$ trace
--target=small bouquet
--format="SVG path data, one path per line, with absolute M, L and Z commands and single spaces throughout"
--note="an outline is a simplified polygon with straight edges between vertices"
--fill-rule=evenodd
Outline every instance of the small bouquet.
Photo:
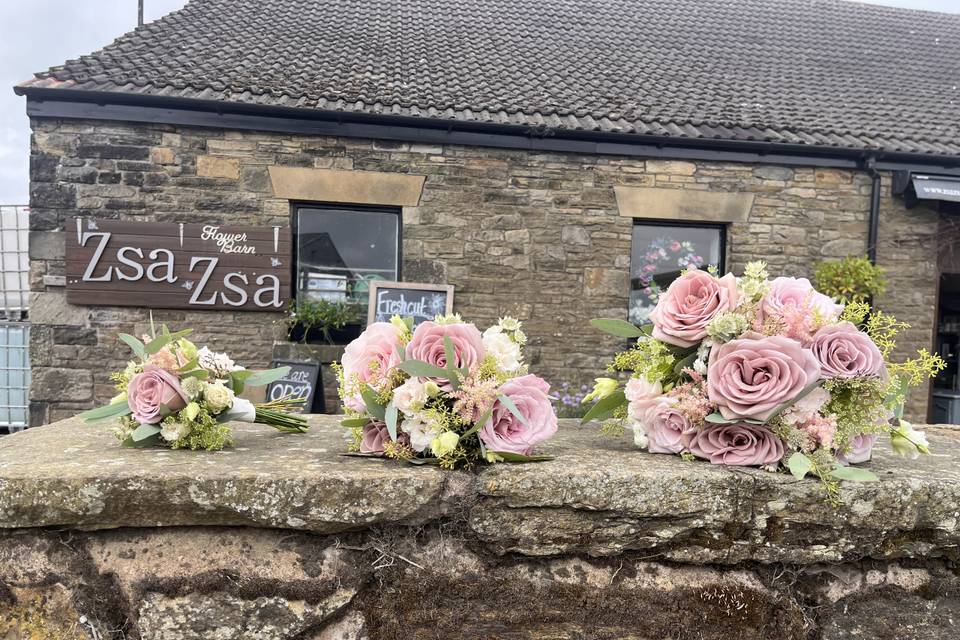
M 341 423 L 353 431 L 349 455 L 383 456 L 419 464 L 435 464 L 445 468 L 468 467 L 480 463 L 540 461 L 551 457 L 532 455 L 535 446 L 551 437 L 557 430 L 557 419 L 549 394 L 549 383 L 527 372 L 521 351 L 526 339 L 517 320 L 507 317 L 481 334 L 475 325 L 463 322 L 459 315 L 439 316 L 412 329 L 413 321 L 395 316 L 388 322 L 373 323 L 347 347 L 338 369 L 339 394 L 347 416 Z
M 256 405 L 238 396 L 246 385 L 264 385 L 281 378 L 290 367 L 254 372 L 237 365 L 224 353 L 216 353 L 205 347 L 199 349 L 185 337 L 191 333 L 190 329 L 172 333 L 164 325 L 158 336 L 151 321 L 151 334 L 140 339 L 122 332 L 118 337 L 132 348 L 137 358 L 129 362 L 124 370 L 110 375 L 120 393 L 109 404 L 80 414 L 88 422 L 110 418 L 120 419 L 116 434 L 124 446 L 135 447 L 163 446 L 171 448 L 216 451 L 233 444 L 231 429 L 225 422 L 234 421 L 267 424 L 283 432 L 302 433 L 309 428 L 304 417 L 283 411 L 301 401 L 287 398 Z
M 592 325 L 616 336 L 638 339 L 631 349 L 616 355 L 608 370 L 631 373 L 623 390 L 615 379 L 601 378 L 585 401 L 597 400 L 583 420 L 605 419 L 604 429 L 615 432 L 631 426 L 637 445 L 654 453 L 678 454 L 688 459 L 701 458 L 716 464 L 758 466 L 769 470 L 786 469 L 799 479 L 813 473 L 826 485 L 831 501 L 837 501 L 839 481 L 875 481 L 876 475 L 849 465 L 868 461 L 879 435 L 889 434 L 894 452 L 914 458 L 929 451 L 924 434 L 902 419 L 903 402 L 909 387 L 935 375 L 946 363 L 922 348 L 915 358 L 897 364 L 889 360 L 896 334 L 908 326 L 860 301 L 844 306 L 816 291 L 807 279 L 787 277 L 769 279 L 764 262 L 748 263 L 743 278 L 688 269 L 661 295 L 647 325 L 640 327 L 615 319 L 593 319 Z

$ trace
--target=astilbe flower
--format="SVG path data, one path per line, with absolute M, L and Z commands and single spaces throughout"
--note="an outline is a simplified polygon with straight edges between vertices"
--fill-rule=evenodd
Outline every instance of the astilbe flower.
M 687 371 L 695 381 L 678 385 L 667 394 L 677 400 L 676 408 L 694 425 L 699 429 L 705 422 L 706 416 L 716 411 L 716 405 L 708 399 L 702 376 L 691 370 Z
M 813 415 L 810 420 L 798 426 L 800 430 L 804 431 L 819 448 L 826 450 L 832 450 L 837 429 L 837 421 L 835 416 L 831 415 L 823 415 L 818 413 Z
M 453 410 L 468 422 L 474 422 L 493 405 L 497 397 L 498 381 L 492 378 L 488 379 L 482 379 L 476 373 L 472 373 L 462 380 L 459 389 L 450 393 L 455 400 Z

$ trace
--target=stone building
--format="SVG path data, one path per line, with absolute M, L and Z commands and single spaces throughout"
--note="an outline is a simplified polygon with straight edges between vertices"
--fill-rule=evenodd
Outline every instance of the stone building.
M 941 273 L 960 272 L 951 250 L 951 180 L 960 175 L 960 16 L 886 8 L 845 1 L 767 0 L 493 0 L 479 4 L 446 0 L 192 0 L 182 9 L 121 37 L 101 50 L 37 75 L 14 89 L 25 96 L 33 133 L 31 148 L 31 421 L 37 425 L 66 417 L 114 395 L 108 375 L 128 357 L 117 332 L 143 333 L 148 321 L 147 307 L 67 303 L 66 249 L 72 219 L 280 226 L 299 253 L 292 296 L 303 299 L 324 285 L 362 302 L 364 278 L 454 284 L 456 311 L 481 325 L 507 313 L 525 321 L 533 369 L 553 382 L 583 383 L 599 373 L 618 343 L 591 331 L 586 322 L 596 316 L 643 318 L 656 294 L 646 268 L 665 278 L 684 261 L 739 271 L 748 260 L 765 259 L 774 273 L 809 277 L 817 260 L 867 253 L 888 269 L 889 291 L 876 303 L 912 324 L 899 343 L 902 354 L 941 346 L 937 319 L 960 304 L 939 300 Z M 160 296 L 152 311 L 156 320 L 191 328 L 250 366 L 264 366 L 276 357 L 305 354 L 286 341 L 282 312 L 165 309 Z M 910 398 L 910 414 L 926 419 L 931 391 L 923 388 Z M 333 250 L 310 249 L 318 234 L 333 237 Z M 662 246 L 672 262 L 645 259 Z

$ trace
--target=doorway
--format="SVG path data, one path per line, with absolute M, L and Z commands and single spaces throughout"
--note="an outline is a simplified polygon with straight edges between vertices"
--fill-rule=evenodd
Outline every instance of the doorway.
M 936 344 L 938 354 L 947 362 L 947 367 L 937 375 L 933 383 L 931 421 L 935 424 L 960 424 L 960 273 L 945 273 L 940 276 Z

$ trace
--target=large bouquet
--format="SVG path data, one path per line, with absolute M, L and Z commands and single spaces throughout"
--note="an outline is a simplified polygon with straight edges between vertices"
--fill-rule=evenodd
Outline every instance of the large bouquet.
M 287 398 L 256 405 L 238 396 L 246 385 L 265 385 L 287 374 L 289 367 L 254 372 L 237 365 L 227 354 L 214 352 L 206 347 L 198 348 L 185 337 L 191 333 L 190 329 L 172 333 L 164 325 L 158 335 L 151 324 L 151 335 L 145 335 L 142 340 L 122 332 L 118 337 L 135 351 L 136 359 L 129 361 L 125 369 L 112 375 L 119 393 L 109 404 L 80 414 L 87 422 L 118 417 L 119 423 L 116 433 L 124 446 L 136 447 L 163 446 L 175 449 L 182 448 L 216 450 L 232 445 L 232 432 L 226 422 L 235 421 L 267 424 L 283 432 L 305 432 L 308 427 L 304 417 L 283 411 L 301 401 Z
M 760 466 L 772 470 L 784 468 L 800 478 L 811 472 L 825 483 L 832 499 L 836 500 L 838 480 L 863 481 L 877 478 L 870 472 L 848 466 L 869 460 L 878 436 L 888 434 L 895 452 L 914 457 L 929 450 L 923 434 L 901 418 L 903 402 L 909 386 L 918 384 L 944 367 L 943 360 L 920 349 L 917 357 L 897 364 L 889 360 L 896 333 L 907 326 L 861 302 L 843 306 L 813 288 L 808 279 L 784 277 L 769 280 L 764 263 L 749 263 L 743 277 L 719 276 L 700 270 L 686 270 L 660 297 L 647 325 L 637 327 L 621 320 L 596 319 L 593 326 L 619 337 L 638 338 L 632 348 L 617 355 L 608 370 L 632 374 L 622 390 L 615 379 L 601 378 L 588 400 L 598 400 L 583 420 L 604 419 L 607 431 L 632 427 L 637 445 L 654 453 L 667 453 L 708 460 L 715 464 Z
M 418 464 L 436 464 L 445 468 L 468 467 L 478 463 L 538 461 L 550 457 L 532 455 L 535 446 L 551 437 L 558 428 L 546 381 L 528 373 L 521 352 L 526 339 L 517 320 L 505 317 L 481 334 L 475 325 L 463 322 L 459 315 L 437 317 L 412 329 L 412 319 L 392 318 L 391 322 L 373 323 L 347 347 L 338 370 L 340 397 L 347 415 L 342 424 L 352 430 L 351 454 L 395 458 Z

